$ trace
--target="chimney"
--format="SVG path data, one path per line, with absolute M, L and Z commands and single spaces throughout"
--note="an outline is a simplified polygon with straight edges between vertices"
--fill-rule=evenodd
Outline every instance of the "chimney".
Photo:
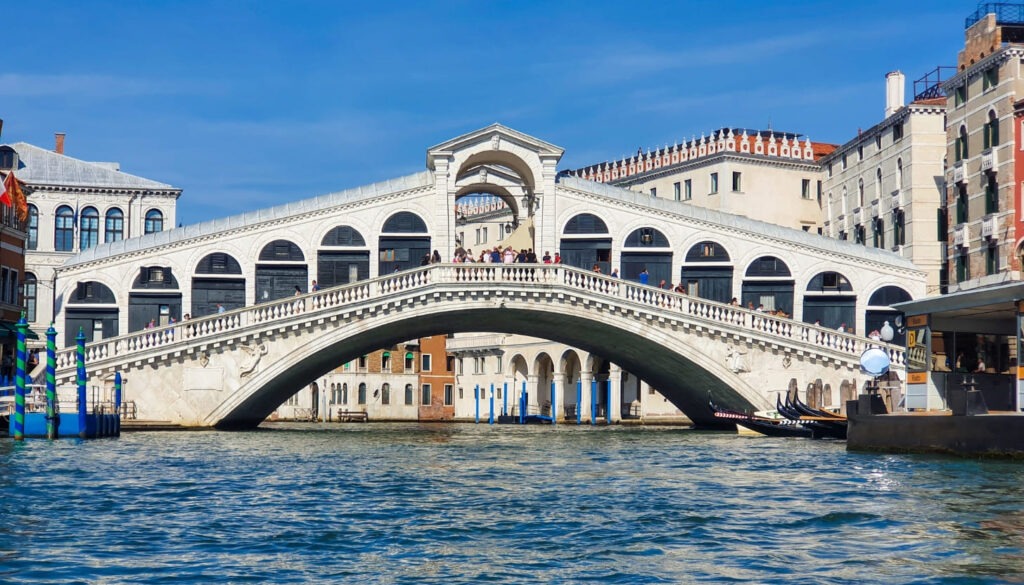
M 899 71 L 894 71 L 886 74 L 886 94 L 885 117 L 887 118 L 905 105 L 904 101 L 905 89 L 905 76 Z
M 57 154 L 64 154 L 64 145 L 65 133 L 55 133 L 55 149 L 54 149 Z

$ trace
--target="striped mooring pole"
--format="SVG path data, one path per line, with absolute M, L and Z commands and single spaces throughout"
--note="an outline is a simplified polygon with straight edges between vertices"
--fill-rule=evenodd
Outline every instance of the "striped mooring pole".
M 87 412 L 86 372 L 85 363 L 85 344 L 86 338 L 83 330 L 81 327 L 76 339 L 76 364 L 77 368 L 76 372 L 78 400 L 78 425 L 80 438 L 87 438 L 86 426 Z
M 14 439 L 20 441 L 25 439 L 25 413 L 26 391 L 25 377 L 26 361 L 26 337 L 27 323 L 23 314 L 16 325 L 17 334 L 16 347 L 15 399 L 15 408 L 13 426 Z
M 55 375 L 56 357 L 56 338 L 57 332 L 52 323 L 46 332 L 46 407 L 46 419 L 47 439 L 56 439 L 58 435 L 59 415 L 56 411 Z

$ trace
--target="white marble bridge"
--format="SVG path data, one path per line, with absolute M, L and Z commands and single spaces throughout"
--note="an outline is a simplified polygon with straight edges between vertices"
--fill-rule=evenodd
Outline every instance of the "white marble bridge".
M 738 407 L 770 407 L 768 390 L 784 389 L 797 370 L 804 377 L 833 379 L 858 377 L 858 358 L 872 341 L 807 324 L 558 265 L 440 264 L 406 271 L 317 292 L 103 340 L 87 345 L 86 360 L 91 385 L 101 385 L 118 371 L 130 381 L 126 394 L 136 403 L 140 418 L 174 421 L 189 426 L 247 427 L 256 425 L 296 390 L 334 367 L 380 347 L 424 335 L 473 331 L 520 333 L 561 342 L 606 356 L 657 388 L 697 423 L 714 423 L 706 404 L 709 391 L 720 404 Z M 72 384 L 75 376 L 74 347 L 58 352 L 57 383 Z M 904 362 L 901 347 L 886 346 L 897 368 Z

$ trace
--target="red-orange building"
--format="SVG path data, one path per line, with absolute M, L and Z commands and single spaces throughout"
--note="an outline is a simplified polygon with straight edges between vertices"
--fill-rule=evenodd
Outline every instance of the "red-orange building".
M 420 398 L 418 419 L 422 421 L 445 421 L 454 419 L 454 399 L 453 395 L 455 382 L 454 359 L 447 351 L 447 335 L 436 335 L 420 338 L 420 354 L 421 366 L 419 377 Z

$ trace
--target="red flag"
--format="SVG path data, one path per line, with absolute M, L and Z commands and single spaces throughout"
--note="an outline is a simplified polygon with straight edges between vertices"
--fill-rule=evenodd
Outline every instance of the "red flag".
M 7 179 L 0 185 L 0 203 L 1 203 L 9 207 L 11 207 L 13 204 L 9 191 L 7 188 Z M 10 176 L 14 173 L 11 173 L 7 176 Z
M 20 221 L 25 221 L 28 215 L 28 211 L 26 199 L 18 181 L 15 177 L 13 171 L 10 171 L 4 183 L 6 193 L 0 197 L 0 201 L 10 206 L 13 199 L 13 205 L 16 210 L 17 216 Z

